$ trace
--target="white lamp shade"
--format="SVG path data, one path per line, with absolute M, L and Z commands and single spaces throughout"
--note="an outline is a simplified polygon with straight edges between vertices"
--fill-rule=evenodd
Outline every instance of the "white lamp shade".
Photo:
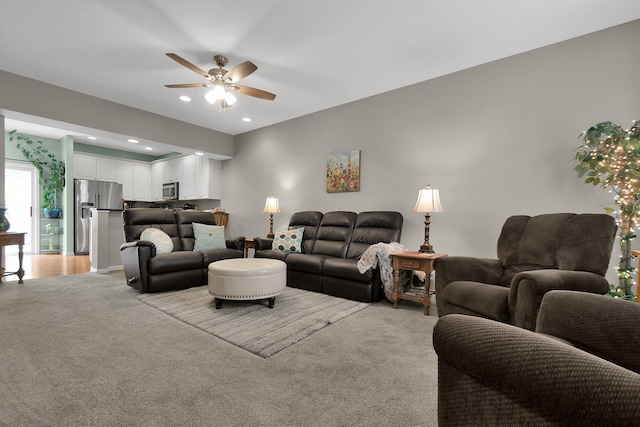
M 210 103 L 214 104 L 217 100 L 215 94 L 213 90 L 209 90 L 205 95 L 205 99 Z
M 270 213 L 280 213 L 279 203 L 278 202 L 278 198 L 274 196 L 271 196 L 266 199 L 266 203 L 263 212 Z
M 227 92 L 223 86 L 219 84 L 216 84 L 213 88 L 212 90 L 208 91 L 205 95 L 206 100 L 212 104 L 216 102 L 225 98 Z
M 231 92 L 227 92 L 224 96 L 224 99 L 227 104 L 228 105 L 230 106 L 234 104 L 237 100 L 237 99 Z
M 413 210 L 415 212 L 422 212 L 426 213 L 437 212 L 442 212 L 443 210 L 440 200 L 439 195 L 439 190 L 431 188 L 428 184 L 427 188 L 421 189 L 419 190 L 418 197 L 416 204 Z

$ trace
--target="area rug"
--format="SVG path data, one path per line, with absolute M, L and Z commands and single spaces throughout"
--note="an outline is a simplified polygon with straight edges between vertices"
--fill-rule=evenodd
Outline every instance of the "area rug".
M 270 309 L 265 301 L 224 301 L 221 309 L 216 309 L 214 299 L 205 286 L 185 290 L 158 294 L 143 294 L 138 297 L 141 301 L 186 323 L 264 358 L 268 357 L 321 329 L 367 307 L 369 303 L 363 303 L 330 296 L 324 294 L 287 287 L 283 293 L 276 297 L 274 308 Z

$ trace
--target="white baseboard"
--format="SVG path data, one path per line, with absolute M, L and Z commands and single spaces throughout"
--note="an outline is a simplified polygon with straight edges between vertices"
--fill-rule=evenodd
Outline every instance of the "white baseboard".
M 97 269 L 93 267 L 90 267 L 90 272 L 95 273 L 103 274 L 107 274 L 114 271 L 123 270 L 123 266 L 122 265 L 118 265 L 116 266 L 110 266 L 106 268 L 101 269 Z

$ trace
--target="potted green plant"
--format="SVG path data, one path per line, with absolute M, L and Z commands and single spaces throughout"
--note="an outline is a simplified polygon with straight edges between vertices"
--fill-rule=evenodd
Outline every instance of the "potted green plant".
M 56 218 L 60 217 L 61 210 L 58 201 L 65 184 L 65 162 L 57 159 L 55 155 L 47 150 L 42 141 L 34 141 L 26 135 L 17 134 L 15 129 L 9 132 L 10 137 L 10 141 L 18 140 L 17 147 L 26 159 L 30 161 L 37 168 L 39 175 L 39 183 L 42 190 L 42 198 L 41 205 L 45 217 L 50 218 Z
M 635 300 L 632 290 L 636 268 L 632 265 L 631 240 L 636 237 L 635 230 L 640 224 L 640 127 L 635 120 L 631 129 L 625 129 L 614 123 L 607 121 L 596 124 L 579 135 L 584 144 L 578 148 L 575 158 L 578 163 L 575 167 L 579 177 L 587 176 L 585 183 L 610 189 L 615 194 L 614 201 L 618 208 L 618 213 L 611 208 L 604 208 L 608 212 L 616 215 L 618 223 L 621 252 L 619 265 L 617 271 L 619 282 L 618 286 L 612 285 L 611 295 L 626 299 Z

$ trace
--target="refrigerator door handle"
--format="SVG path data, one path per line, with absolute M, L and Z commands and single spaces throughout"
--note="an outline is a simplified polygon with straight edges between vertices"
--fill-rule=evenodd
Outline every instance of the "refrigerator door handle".
M 91 216 L 91 214 L 90 209 L 95 205 L 92 203 L 82 202 L 81 205 L 81 218 L 90 218 Z

